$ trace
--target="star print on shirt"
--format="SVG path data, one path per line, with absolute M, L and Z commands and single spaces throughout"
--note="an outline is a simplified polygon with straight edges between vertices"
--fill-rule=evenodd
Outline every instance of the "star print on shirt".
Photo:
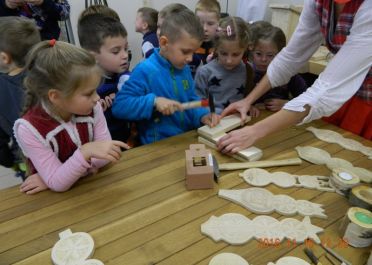
M 208 87 L 213 86 L 220 86 L 220 81 L 223 79 L 218 79 L 215 75 L 213 78 L 209 80 L 208 85 Z
M 245 86 L 243 85 L 239 86 L 241 87 L 236 88 L 237 90 L 237 95 L 241 94 L 244 95 L 245 95 Z
M 229 100 L 228 101 L 222 104 L 224 109 L 226 108 L 231 104 Z

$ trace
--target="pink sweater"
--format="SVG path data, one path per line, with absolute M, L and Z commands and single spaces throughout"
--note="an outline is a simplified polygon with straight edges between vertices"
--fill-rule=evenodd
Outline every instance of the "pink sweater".
M 45 145 L 40 141 L 31 128 L 28 127 L 20 118 L 14 127 L 14 131 L 17 141 L 23 152 L 32 162 L 44 182 L 51 190 L 58 191 L 66 191 L 81 177 L 85 176 L 90 173 L 107 164 L 108 160 L 96 159 L 92 158 L 90 163 L 85 160 L 79 148 L 74 153 L 70 158 L 63 163 L 61 162 L 50 147 Z M 111 140 L 111 138 L 101 106 L 98 103 L 95 108 L 94 141 Z M 74 128 L 74 124 L 68 121 L 66 125 L 71 128 Z

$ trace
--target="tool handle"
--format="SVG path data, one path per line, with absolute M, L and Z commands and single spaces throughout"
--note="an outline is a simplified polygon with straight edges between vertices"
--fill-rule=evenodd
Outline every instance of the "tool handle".
M 203 107 L 208 107 L 208 103 L 209 104 L 207 99 L 203 99 L 199 101 L 194 101 L 183 103 L 181 104 L 184 110 L 196 108 Z
M 251 162 L 233 163 L 223 163 L 219 165 L 219 169 L 222 170 L 235 170 L 239 169 L 256 168 L 262 168 L 278 166 L 296 165 L 300 165 L 302 162 L 302 160 L 298 158 L 290 158 L 292 159 L 276 160 L 256 161 Z

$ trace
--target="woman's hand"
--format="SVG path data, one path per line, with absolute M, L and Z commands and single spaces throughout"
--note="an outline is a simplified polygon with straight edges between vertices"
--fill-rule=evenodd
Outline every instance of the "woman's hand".
M 39 192 L 48 189 L 47 185 L 44 182 L 38 174 L 37 173 L 32 175 L 31 175 L 28 177 L 26 179 L 21 185 L 20 187 L 20 191 L 25 193 L 29 195 L 38 193 Z
M 235 153 L 239 151 L 243 150 L 253 145 L 258 138 L 258 134 L 255 130 L 253 126 L 247 126 L 241 129 L 235 130 L 222 137 L 217 143 L 218 150 L 223 153 Z
M 278 111 L 283 108 L 283 106 L 289 101 L 287 100 L 280 99 L 274 98 L 273 99 L 269 99 L 264 101 L 265 107 L 266 109 L 272 111 Z
M 251 108 L 251 104 L 248 103 L 246 99 L 242 99 L 231 104 L 226 108 L 222 112 L 220 117 L 221 119 L 226 116 L 234 113 L 239 112 L 241 116 L 242 125 L 244 125 L 247 117 L 247 113 L 250 109 Z
M 212 128 L 219 124 L 219 120 L 220 122 L 220 117 L 219 115 L 214 113 L 211 113 L 206 115 L 201 118 L 201 122 L 206 125 L 207 125 Z

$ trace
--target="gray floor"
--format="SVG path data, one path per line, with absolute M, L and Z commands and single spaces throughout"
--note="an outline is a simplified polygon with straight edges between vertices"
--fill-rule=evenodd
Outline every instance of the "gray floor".
M 4 189 L 10 187 L 18 185 L 23 182 L 22 181 L 21 178 L 19 178 L 15 177 L 15 174 L 13 170 L 0 166 L 0 189 Z

